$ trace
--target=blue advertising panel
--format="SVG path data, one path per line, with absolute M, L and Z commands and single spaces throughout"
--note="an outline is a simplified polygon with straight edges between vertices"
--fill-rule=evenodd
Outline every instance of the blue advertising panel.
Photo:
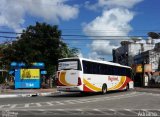
M 15 72 L 15 88 L 40 88 L 40 69 L 16 69 Z
M 15 79 L 15 86 L 16 90 L 18 88 L 40 88 L 41 81 L 40 78 L 43 73 L 43 75 L 47 74 L 47 71 L 44 70 L 45 66 L 46 65 L 42 62 L 35 62 L 30 64 L 32 65 L 27 65 L 26 63 L 22 62 L 13 62 L 9 65 L 11 65 L 11 69 L 9 73 L 9 74 L 14 75 Z
M 15 82 L 15 87 L 16 89 L 21 88 L 40 88 L 40 81 L 36 80 L 38 81 L 25 81 L 19 82 Z

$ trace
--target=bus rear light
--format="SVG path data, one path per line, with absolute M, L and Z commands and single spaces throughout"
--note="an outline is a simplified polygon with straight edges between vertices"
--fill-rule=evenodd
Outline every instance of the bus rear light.
M 82 78 L 78 77 L 78 86 L 82 85 L 81 79 Z

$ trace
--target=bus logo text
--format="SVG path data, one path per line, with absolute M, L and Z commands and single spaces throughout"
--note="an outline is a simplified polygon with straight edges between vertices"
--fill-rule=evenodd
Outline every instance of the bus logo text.
M 112 82 L 113 81 L 118 81 L 118 77 L 114 77 L 110 76 L 109 75 L 108 80 Z

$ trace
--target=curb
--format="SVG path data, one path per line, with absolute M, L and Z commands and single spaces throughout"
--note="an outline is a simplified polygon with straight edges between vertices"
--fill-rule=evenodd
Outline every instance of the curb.
M 3 94 L 1 95 L 0 93 L 0 98 L 10 98 L 23 97 L 31 97 L 36 94 Z
M 24 94 L 0 94 L 0 99 L 3 98 L 10 98 L 23 97 L 30 97 L 43 96 L 50 96 L 60 94 L 60 92 L 46 92 L 48 93 L 44 92 L 46 93 L 38 93 Z
M 37 93 L 37 96 L 49 96 L 61 94 L 61 92 L 56 91 L 58 92 L 53 92 L 41 93 Z

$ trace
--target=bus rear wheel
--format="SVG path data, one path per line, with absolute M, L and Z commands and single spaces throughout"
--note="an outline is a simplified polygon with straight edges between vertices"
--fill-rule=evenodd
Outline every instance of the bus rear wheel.
M 107 92 L 107 85 L 105 84 L 103 84 L 102 89 L 102 94 L 106 94 Z

